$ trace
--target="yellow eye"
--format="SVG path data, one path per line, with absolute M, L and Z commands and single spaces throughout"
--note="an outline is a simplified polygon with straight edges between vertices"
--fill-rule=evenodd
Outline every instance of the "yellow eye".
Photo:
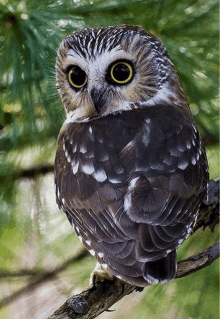
M 72 66 L 70 70 L 69 71 L 68 76 L 68 80 L 72 87 L 76 89 L 79 89 L 83 87 L 87 82 L 87 76 L 86 74 L 80 67 L 76 66 Z
M 110 69 L 110 79 L 116 84 L 126 84 L 132 80 L 134 72 L 132 66 L 128 62 L 122 61 L 120 61 L 113 64 Z

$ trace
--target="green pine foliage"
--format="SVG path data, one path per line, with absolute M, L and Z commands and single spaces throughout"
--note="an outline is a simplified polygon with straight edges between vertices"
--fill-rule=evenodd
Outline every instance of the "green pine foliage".
M 22 276 L 4 277 L 3 274 L 27 269 L 41 273 L 54 268 L 78 253 L 81 246 L 64 214 L 56 209 L 52 174 L 34 176 L 30 178 L 18 178 L 24 170 L 38 166 L 53 164 L 56 146 L 56 138 L 65 117 L 56 89 L 54 68 L 57 48 L 64 37 L 79 28 L 86 27 L 97 27 L 122 24 L 131 24 L 140 25 L 160 38 L 166 47 L 188 97 L 193 114 L 206 143 L 211 178 L 219 178 L 218 134 L 219 134 L 217 94 L 218 86 L 218 0 L 212 0 L 70 0 L 25 0 L 21 1 L 4 0 L 0 1 L 0 123 L 5 127 L 0 132 L 0 265 L 1 290 L 0 299 L 0 318 L 25 318 L 24 312 L 27 318 L 46 318 L 54 309 L 50 303 L 56 299 L 55 306 L 58 305 L 73 293 L 87 287 L 89 275 L 95 264 L 95 260 L 90 256 L 68 267 L 53 280 L 55 291 L 50 282 L 43 285 L 43 289 L 48 289 L 46 296 L 40 294 L 25 306 L 19 306 L 20 298 L 15 298 L 14 303 L 10 302 L 2 304 L 1 300 L 27 285 L 32 277 Z M 218 271 L 217 262 L 213 265 L 195 274 L 165 285 L 150 287 L 141 294 L 138 301 L 126 314 L 126 306 L 123 314 L 115 312 L 108 314 L 108 318 L 116 319 L 163 318 L 194 318 L 218 318 Z M 215 242 L 218 236 L 216 232 L 205 231 L 197 233 L 189 238 L 177 252 L 180 259 L 196 253 Z M 126 300 L 119 304 L 126 305 Z

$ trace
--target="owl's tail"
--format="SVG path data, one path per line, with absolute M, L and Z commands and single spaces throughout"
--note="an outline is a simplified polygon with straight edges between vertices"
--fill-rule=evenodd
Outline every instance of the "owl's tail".
M 176 250 L 173 250 L 165 257 L 159 260 L 151 262 L 147 262 L 145 266 L 145 274 L 144 276 L 145 280 L 151 284 L 156 283 L 161 283 L 169 281 L 175 278 L 176 272 Z

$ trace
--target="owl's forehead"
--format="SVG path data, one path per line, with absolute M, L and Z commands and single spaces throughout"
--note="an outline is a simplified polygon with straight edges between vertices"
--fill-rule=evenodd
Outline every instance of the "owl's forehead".
M 141 28 L 136 26 L 130 26 L 122 25 L 114 27 L 92 28 L 87 28 L 79 30 L 66 37 L 63 42 L 61 48 L 66 48 L 68 52 L 68 55 L 76 56 L 77 55 L 87 60 L 91 61 L 98 58 L 107 52 L 110 59 L 111 55 L 117 54 L 119 57 L 123 52 L 128 54 L 128 56 L 133 56 L 134 58 L 134 53 L 139 51 L 140 48 L 145 51 L 152 51 L 157 45 L 157 50 L 161 46 L 161 42 L 158 39 Z
M 133 41 L 136 37 L 140 39 L 142 36 L 146 37 L 146 32 L 142 29 L 138 27 L 128 26 L 123 25 L 121 26 L 112 27 L 94 28 L 87 28 L 79 30 L 73 33 L 65 38 L 64 43 L 69 49 L 73 48 L 77 50 L 81 54 L 85 56 L 89 56 L 93 57 L 97 55 L 102 53 L 102 51 L 110 51 L 119 46 L 123 45 L 123 42 L 127 42 L 128 44 Z

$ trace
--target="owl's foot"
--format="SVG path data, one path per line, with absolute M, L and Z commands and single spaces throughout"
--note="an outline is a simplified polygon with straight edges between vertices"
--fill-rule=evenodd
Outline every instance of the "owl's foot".
M 95 267 L 90 276 L 90 285 L 95 286 L 96 283 L 99 282 L 106 280 L 114 280 L 113 276 L 108 273 L 106 269 L 102 265 L 97 262 L 97 263 Z

